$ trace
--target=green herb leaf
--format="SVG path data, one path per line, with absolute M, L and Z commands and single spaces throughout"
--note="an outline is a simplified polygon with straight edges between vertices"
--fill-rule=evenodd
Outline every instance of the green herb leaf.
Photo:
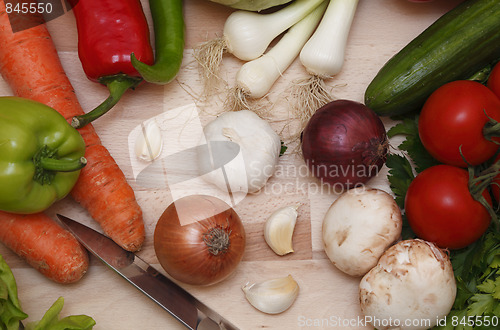
M 495 285 L 494 290 L 492 293 L 492 296 L 496 299 L 497 299 L 500 304 L 500 277 L 497 277 L 495 281 Z
M 394 137 L 398 135 L 418 136 L 418 120 L 416 116 L 413 118 L 405 118 L 399 123 L 392 127 L 388 130 L 387 135 L 390 138 Z
M 0 254 L 0 330 L 19 330 L 19 322 L 29 316 L 21 310 L 20 302 L 18 298 L 16 281 L 11 270 Z M 91 317 L 83 315 L 77 315 L 69 316 L 59 320 L 59 314 L 63 307 L 64 301 L 62 296 L 51 306 L 40 321 L 36 322 L 31 322 L 25 326 L 27 330 L 91 330 L 96 323 Z
M 492 279 L 487 279 L 482 283 L 478 285 L 477 284 L 477 289 L 481 291 L 482 292 L 491 294 L 495 292 L 495 281 L 491 280 Z
M 396 202 L 400 208 L 404 209 L 404 200 L 409 186 L 414 177 L 412 167 L 410 163 L 406 157 L 399 155 L 395 154 L 391 154 L 387 157 L 386 164 L 389 168 L 388 178 L 391 189 L 395 195 Z
M 453 308 L 449 316 L 454 315 L 464 315 L 465 319 L 468 317 L 483 317 L 497 315 L 500 311 L 500 268 L 498 268 L 498 258 L 500 255 L 500 233 L 495 232 L 490 228 L 487 233 L 477 241 L 464 249 L 457 251 L 452 251 L 451 257 L 457 284 L 457 294 Z M 483 327 L 475 326 L 474 329 L 488 329 L 488 327 Z M 460 326 L 454 329 L 460 329 Z
M 17 285 L 13 274 L 10 268 L 1 255 L 0 256 L 0 329 L 14 330 L 18 330 L 19 326 L 19 321 L 28 317 L 29 316 L 22 311 L 18 296 Z
M 453 307 L 453 310 L 457 311 L 460 310 L 464 310 L 467 305 L 468 300 L 473 296 L 474 292 L 470 290 L 467 284 L 459 277 L 455 276 L 456 278 L 457 289 L 457 293 Z M 475 289 L 475 284 L 474 287 Z
M 392 154 L 387 157 L 386 164 L 390 169 L 389 170 L 388 178 L 391 189 L 394 193 L 396 202 L 401 209 L 404 209 L 404 204 L 406 193 L 410 184 L 414 177 L 412 166 L 406 157 L 396 154 Z M 405 216 L 403 214 L 403 219 L 402 238 L 405 239 L 413 238 L 416 236 L 411 229 Z
M 500 255 L 496 255 L 492 260 L 490 264 L 490 268 L 500 268 Z
M 35 322 L 31 322 L 26 325 L 26 330 L 91 330 L 96 323 L 91 317 L 84 315 L 73 315 L 60 319 L 59 320 L 59 315 L 63 307 L 64 303 L 64 299 L 60 296 L 54 303 L 46 312 L 40 321 Z
M 280 158 L 282 156 L 283 156 L 288 148 L 289 147 L 285 145 L 283 141 L 281 141 L 280 155 L 279 153 Z
M 397 135 L 405 135 L 406 137 L 398 147 L 401 150 L 407 152 L 415 167 L 415 171 L 418 173 L 431 166 L 439 164 L 439 162 L 430 155 L 421 142 L 418 131 L 418 116 L 411 118 L 407 118 L 391 128 L 387 133 L 389 137 L 393 137 Z
M 468 308 L 468 315 L 480 315 L 489 314 L 493 312 L 493 307 L 495 307 L 495 299 L 489 294 L 476 294 L 469 299 L 472 303 Z

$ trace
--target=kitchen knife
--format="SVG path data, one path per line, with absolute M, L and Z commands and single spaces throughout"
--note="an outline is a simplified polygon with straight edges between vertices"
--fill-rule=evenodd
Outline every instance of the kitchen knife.
M 57 214 L 60 224 L 69 230 L 86 249 L 115 271 L 167 311 L 190 330 L 238 330 L 235 326 L 186 291 L 181 287 L 159 272 L 135 254 L 123 249 L 108 237 L 84 225 L 65 216 Z

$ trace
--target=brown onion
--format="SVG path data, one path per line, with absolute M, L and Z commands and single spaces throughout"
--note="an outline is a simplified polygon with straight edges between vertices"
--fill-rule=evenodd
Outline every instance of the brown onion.
M 231 207 L 221 200 L 215 197 L 204 195 L 191 195 L 179 199 L 169 205 L 159 219 L 154 232 L 154 246 L 157 257 L 161 265 L 170 276 L 177 280 L 187 284 L 198 285 L 210 285 L 222 281 L 234 271 L 241 260 L 244 253 L 246 240 L 244 227 L 238 215 Z
M 364 183 L 377 174 L 385 162 L 388 149 L 388 142 L 384 125 L 375 112 L 363 104 L 348 100 L 337 100 L 329 103 L 317 110 L 304 129 L 302 137 L 302 148 L 303 156 L 311 173 L 323 182 L 335 186 L 340 185 L 339 189 L 350 188 Z

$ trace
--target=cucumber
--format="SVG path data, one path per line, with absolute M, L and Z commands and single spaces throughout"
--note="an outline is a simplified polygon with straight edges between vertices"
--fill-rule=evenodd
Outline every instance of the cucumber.
M 454 80 L 467 79 L 481 69 L 496 61 L 500 58 L 500 0 L 466 0 L 442 16 L 395 55 L 385 64 L 370 83 L 365 92 L 364 98 L 365 104 L 381 116 L 392 116 L 420 110 L 422 106 L 431 93 L 444 84 Z

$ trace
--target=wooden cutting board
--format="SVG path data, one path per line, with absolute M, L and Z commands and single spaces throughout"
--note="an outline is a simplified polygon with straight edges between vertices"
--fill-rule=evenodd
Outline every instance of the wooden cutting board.
M 219 284 L 208 287 L 183 286 L 191 293 L 242 329 L 303 329 L 310 328 L 369 329 L 360 313 L 358 295 L 359 278 L 352 278 L 340 272 L 329 261 L 322 249 L 321 226 L 324 214 L 337 195 L 321 189 L 315 179 L 308 176 L 296 144 L 292 141 L 287 152 L 280 160 L 277 172 L 259 194 L 245 196 L 234 206 L 246 226 L 248 244 L 243 261 L 231 277 Z M 202 42 L 221 35 L 224 22 L 232 9 L 204 0 L 185 0 L 186 46 L 183 64 L 177 79 L 167 86 L 143 85 L 127 93 L 111 113 L 95 121 L 95 127 L 102 140 L 126 175 L 143 210 L 147 237 L 141 256 L 162 271 L 154 252 L 152 239 L 156 221 L 166 207 L 180 194 L 196 192 L 197 184 L 188 181 L 174 187 L 168 185 L 168 178 L 156 186 L 148 186 L 136 178 L 145 165 L 137 161 L 132 150 L 134 133 L 141 123 L 150 118 L 170 119 L 166 123 L 181 122 L 177 115 L 191 113 L 197 122 L 185 121 L 186 126 L 178 129 L 179 136 L 169 135 L 164 152 L 174 153 L 175 149 L 188 147 L 193 141 L 188 138 L 207 122 L 223 111 L 224 89 L 202 101 L 202 86 L 197 64 L 193 56 L 193 48 Z M 30 320 L 38 320 L 59 296 L 66 298 L 62 315 L 83 314 L 92 316 L 97 322 L 96 329 L 185 329 L 175 319 L 112 271 L 92 258 L 90 270 L 80 282 L 69 285 L 56 284 L 45 278 L 1 244 L 0 251 L 15 274 L 23 307 Z M 402 0 L 360 0 L 349 38 L 343 71 L 328 83 L 335 97 L 362 102 L 364 90 L 376 73 L 389 58 L 440 16 L 458 4 L 461 0 L 438 0 L 424 5 Z M 77 33 L 73 16 L 70 12 L 48 23 L 65 69 L 84 108 L 90 110 L 107 97 L 107 89 L 86 79 L 77 56 Z M 292 274 L 300 286 L 299 296 L 291 308 L 279 315 L 266 315 L 253 308 L 246 300 L 241 289 L 245 283 L 286 276 Z M 266 112 L 264 117 L 286 141 L 297 131 L 291 110 L 290 87 L 295 79 L 305 76 L 305 71 L 296 60 L 264 99 Z M 299 216 L 293 239 L 295 252 L 283 257 L 275 255 L 266 244 L 263 237 L 263 225 L 268 216 L 278 208 L 287 205 L 299 205 Z M 47 213 L 53 215 L 58 212 L 100 229 L 81 207 L 68 198 L 54 205 Z M 228 55 L 224 59 L 221 72 L 229 87 L 234 86 L 234 77 L 242 62 Z M 386 167 L 368 185 L 389 191 Z M 10 87 L 0 78 L 0 95 L 11 95 Z M 142 0 L 147 17 L 151 24 L 148 1 Z M 178 107 L 185 107 L 186 111 L 178 112 Z M 387 127 L 393 124 L 384 118 Z

